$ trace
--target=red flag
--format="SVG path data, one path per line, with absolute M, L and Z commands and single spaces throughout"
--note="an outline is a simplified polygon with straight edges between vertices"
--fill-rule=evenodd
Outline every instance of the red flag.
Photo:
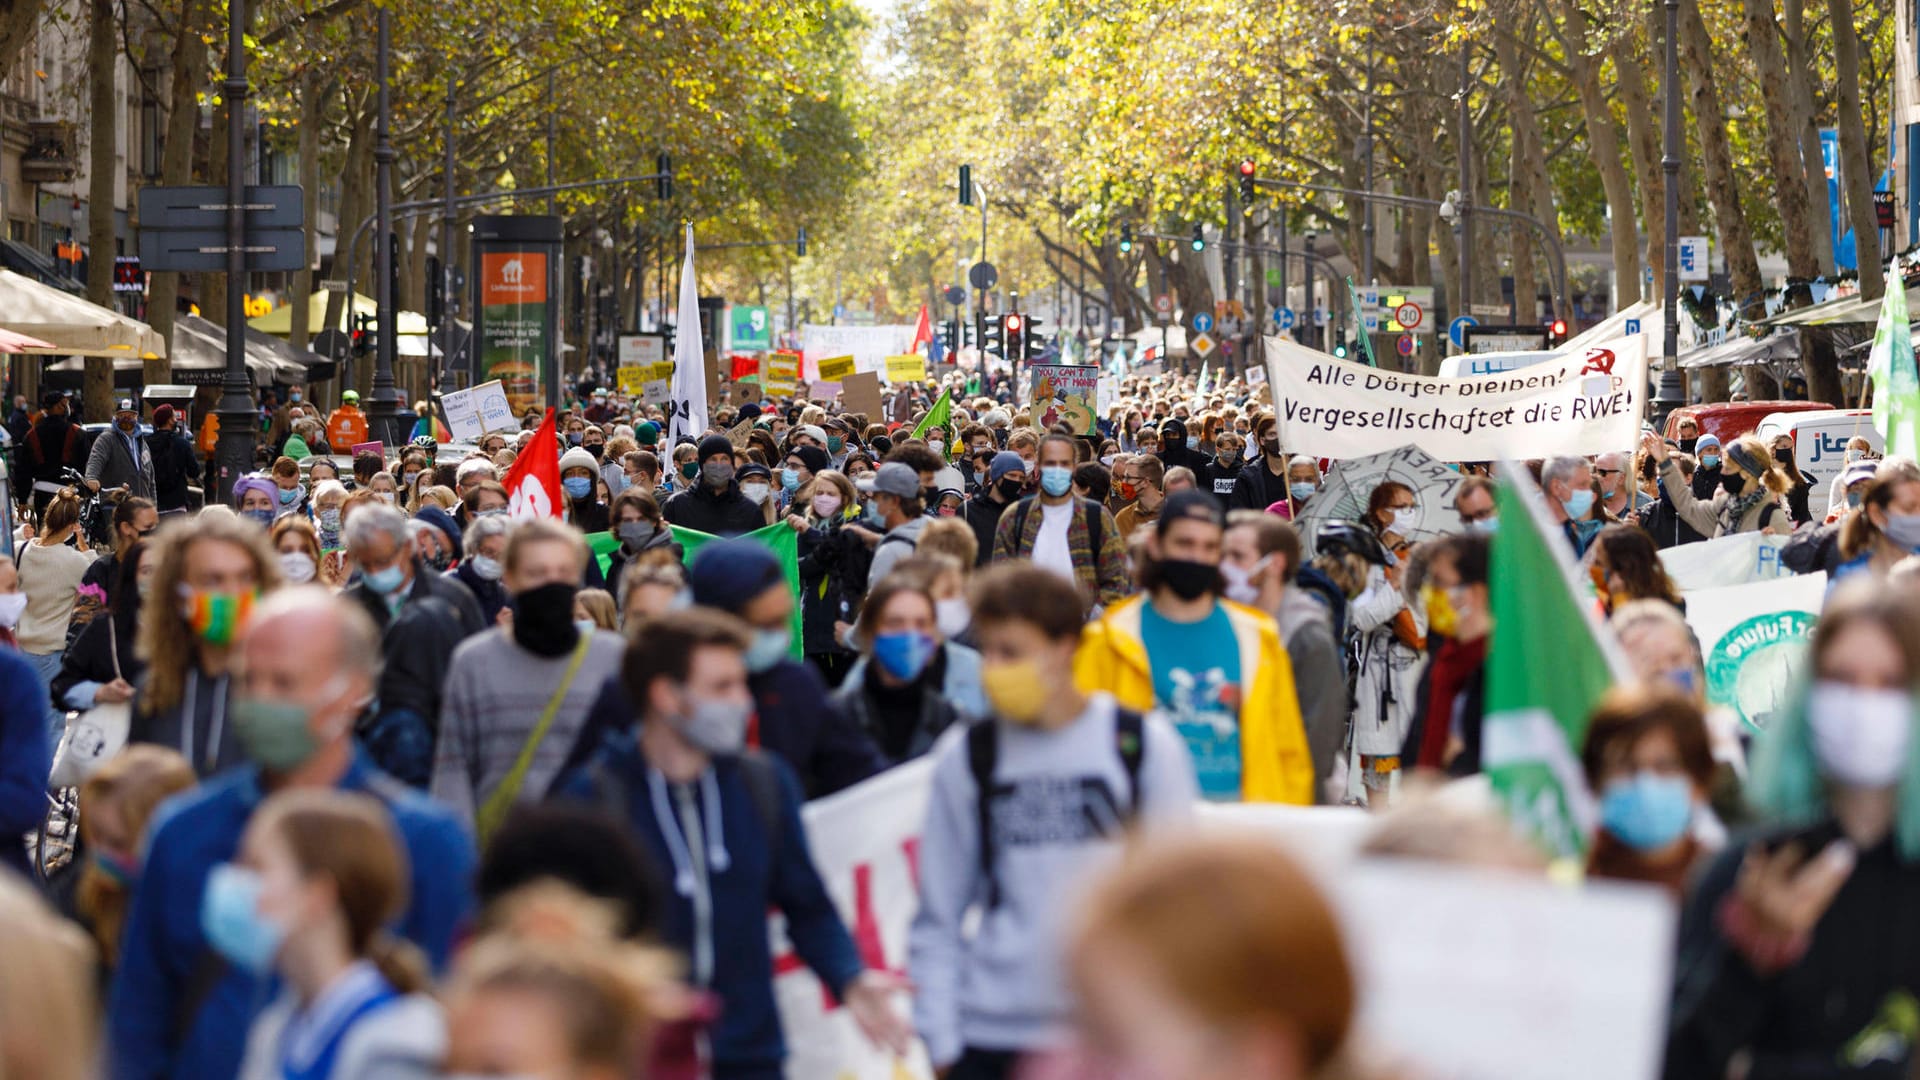
M 546 517 L 562 518 L 562 505 L 558 447 L 554 409 L 550 407 L 532 439 L 516 458 L 506 477 L 504 485 L 510 497 L 509 516 L 516 520 Z
M 934 339 L 927 306 L 922 304 L 916 321 L 913 339 L 908 352 L 918 352 L 923 345 L 930 345 Z

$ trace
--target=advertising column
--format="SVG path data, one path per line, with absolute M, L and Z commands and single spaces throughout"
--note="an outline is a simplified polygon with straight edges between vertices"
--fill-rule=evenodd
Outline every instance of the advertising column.
M 487 215 L 475 217 L 472 232 L 475 297 L 475 369 L 468 385 L 499 379 L 516 416 L 561 401 L 558 349 L 558 282 L 562 229 L 559 217 L 526 215 Z

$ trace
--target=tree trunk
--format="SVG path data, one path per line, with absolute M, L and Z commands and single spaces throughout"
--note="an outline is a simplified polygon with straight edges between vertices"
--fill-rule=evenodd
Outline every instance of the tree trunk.
M 87 298 L 94 304 L 114 309 L 113 278 L 115 251 L 114 193 L 117 168 L 116 123 L 123 110 L 116 106 L 117 24 L 114 0 L 90 0 L 88 61 L 90 82 Z M 84 359 L 83 406 L 86 421 L 101 422 L 112 418 L 113 357 L 89 357 Z
M 1774 200 L 1781 217 L 1789 276 L 1809 280 L 1821 272 L 1814 246 L 1812 221 L 1793 119 L 1795 112 L 1788 83 L 1787 66 L 1773 12 L 1773 0 L 1742 0 L 1745 44 L 1754 67 L 1764 104 L 1765 147 L 1772 173 Z
M 1885 285 L 1872 197 L 1875 174 L 1870 163 L 1870 150 L 1865 128 L 1859 79 L 1860 48 L 1850 0 L 1828 0 L 1836 76 L 1836 95 L 1842 175 L 1849 221 L 1854 231 L 1861 297 L 1870 300 L 1882 296 Z
M 1565 25 L 1567 63 L 1581 103 L 1590 156 L 1598 169 L 1613 222 L 1632 222 L 1636 213 L 1631 183 L 1622 159 L 1619 130 L 1601 84 L 1598 59 L 1589 52 L 1589 23 L 1583 10 L 1574 2 L 1563 0 L 1561 8 Z M 1638 242 L 1633 230 L 1617 226 L 1609 230 L 1615 269 L 1618 277 L 1637 282 L 1641 277 Z
M 364 274 L 350 272 L 349 249 L 355 231 L 374 205 L 368 170 L 371 162 L 373 112 L 373 94 L 349 90 L 348 97 L 352 125 L 341 168 L 341 189 L 335 251 L 329 276 L 343 280 L 353 275 L 356 291 L 371 295 L 375 291 L 365 286 Z M 341 327 L 346 297 L 338 292 L 329 294 L 324 327 Z M 354 262 L 364 263 L 369 243 L 364 240 Z M 368 367 L 356 362 L 356 368 Z
M 308 196 L 303 201 L 303 244 L 308 256 L 301 268 L 291 275 L 291 326 L 288 343 L 297 351 L 308 348 L 311 316 L 310 298 L 314 288 L 313 262 L 316 243 L 319 181 L 319 141 L 324 93 L 320 87 L 320 74 L 315 68 L 310 68 L 302 73 L 299 82 L 299 124 L 297 148 L 299 183 Z
M 1535 111 L 1526 89 L 1526 68 L 1510 35 L 1497 32 L 1494 36 L 1496 60 L 1500 71 L 1511 132 L 1510 177 L 1510 202 L 1513 209 L 1526 213 L 1536 204 L 1537 185 L 1545 185 L 1544 157 Z M 1529 321 L 1529 299 L 1537 295 L 1535 262 L 1533 256 L 1533 238 L 1525 229 L 1516 227 L 1509 231 L 1512 269 L 1521 321 Z M 1533 26 L 1530 12 L 1515 14 L 1529 35 Z M 1497 220 L 1490 217 L 1478 223 L 1480 228 L 1490 230 Z
M 1729 268 L 1734 295 L 1744 303 L 1763 294 L 1763 285 L 1752 237 L 1741 206 L 1726 123 L 1714 73 L 1714 61 L 1707 29 L 1696 4 L 1682 3 L 1679 10 L 1681 65 L 1688 75 L 1692 112 L 1703 153 L 1706 189 L 1714 214 L 1716 231 Z
M 200 21 L 203 16 L 205 0 L 181 0 L 180 17 L 170 57 L 171 74 L 161 156 L 161 184 L 178 187 L 192 181 L 195 135 L 199 115 L 198 92 L 204 84 L 208 52 Z M 150 278 L 148 322 L 164 340 L 171 340 L 181 280 L 177 272 L 156 273 Z
M 1646 290 L 1647 272 L 1630 279 L 1617 278 L 1620 295 L 1615 298 L 1616 306 L 1622 308 L 1636 299 L 1653 300 L 1664 294 L 1664 176 L 1661 170 L 1660 134 L 1656 126 L 1657 111 L 1648 89 L 1644 66 L 1648 59 L 1639 53 L 1635 36 L 1629 31 L 1615 40 L 1612 51 L 1622 107 L 1625 114 L 1629 146 L 1640 203 L 1639 229 L 1645 234 L 1644 264 L 1651 277 L 1651 295 Z M 1614 221 L 1612 228 L 1633 227 L 1633 223 Z
M 1808 75 L 1811 65 L 1804 22 L 1804 0 L 1784 0 L 1782 27 L 1785 42 L 1789 101 L 1795 111 L 1792 122 L 1798 144 L 1802 178 L 1806 189 L 1816 259 L 1822 275 L 1834 273 L 1834 239 L 1829 196 L 1816 118 L 1817 109 Z
M 11 0 L 4 12 L 0 14 L 0 73 L 10 71 L 15 61 L 33 37 L 43 6 L 43 0 Z

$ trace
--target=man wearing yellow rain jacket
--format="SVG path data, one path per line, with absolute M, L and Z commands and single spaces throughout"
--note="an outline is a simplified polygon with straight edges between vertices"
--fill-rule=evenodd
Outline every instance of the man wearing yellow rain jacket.
M 1108 608 L 1104 616 L 1086 626 L 1076 661 L 1076 680 L 1083 689 L 1108 691 L 1125 707 L 1142 711 L 1161 709 L 1186 739 L 1195 762 L 1202 794 L 1211 799 L 1311 804 L 1315 796 L 1315 772 L 1306 739 L 1288 655 L 1271 618 L 1258 610 L 1222 599 L 1221 553 L 1225 522 L 1217 500 L 1203 492 L 1182 492 L 1168 498 L 1147 545 L 1146 592 Z

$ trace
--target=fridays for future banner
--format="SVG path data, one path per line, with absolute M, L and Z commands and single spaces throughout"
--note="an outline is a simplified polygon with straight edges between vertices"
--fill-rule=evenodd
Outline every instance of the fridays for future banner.
M 1337 359 L 1274 335 L 1266 338 L 1266 359 L 1280 443 L 1289 450 L 1329 458 L 1363 457 L 1412 443 L 1442 461 L 1526 460 L 1561 454 L 1590 454 L 1629 449 L 1636 444 L 1645 403 L 1647 376 L 1644 337 L 1637 335 L 1602 343 L 1560 360 L 1495 375 L 1448 378 L 1404 374 Z

